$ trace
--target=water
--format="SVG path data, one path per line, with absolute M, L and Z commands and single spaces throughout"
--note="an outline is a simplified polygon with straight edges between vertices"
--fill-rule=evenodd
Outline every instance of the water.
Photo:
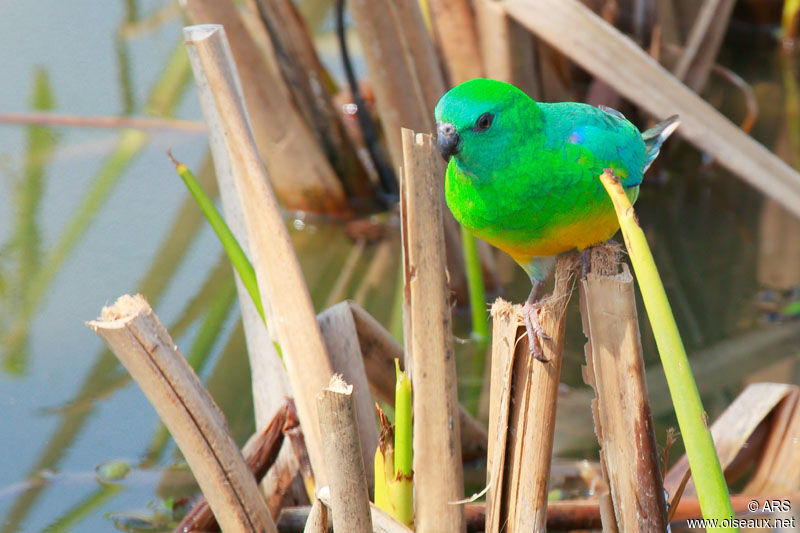
M 163 500 L 188 493 L 191 480 L 184 468 L 170 469 L 178 457 L 171 442 L 155 452 L 160 423 L 147 401 L 84 323 L 123 293 L 142 290 L 184 351 L 188 350 L 210 301 L 221 298 L 220 289 L 229 273 L 213 233 L 200 219 L 165 154 L 168 147 L 194 170 L 203 168 L 206 148 L 203 134 L 170 131 L 153 134 L 123 173 L 32 309 L 30 320 L 23 321 L 22 344 L 7 343 L 9 327 L 30 302 L 16 293 L 36 276 L 31 270 L 19 271 L 21 249 L 32 250 L 46 269 L 52 252 L 121 135 L 117 130 L 74 128 L 49 130 L 56 142 L 43 171 L 43 192 L 37 201 L 35 223 L 40 237 L 12 245 L 21 198 L 19 190 L 28 149 L 28 127 L 0 125 L 0 321 L 4 371 L 0 372 L 0 426 L 4 447 L 0 471 L 0 514 L 2 531 L 38 531 L 52 525 L 81 531 L 110 530 L 110 512 L 127 519 L 167 512 Z M 668 167 L 644 186 L 637 210 L 652 244 L 690 353 L 696 354 L 724 339 L 743 336 L 775 315 L 779 305 L 761 300 L 758 268 L 762 202 L 760 195 L 717 167 L 704 165 L 697 153 L 684 145 L 667 152 Z M 29 110 L 36 68 L 46 71 L 57 112 L 92 115 L 144 114 L 143 105 L 181 35 L 181 21 L 164 2 L 153 0 L 136 4 L 141 18 L 167 8 L 165 19 L 118 37 L 131 5 L 124 2 L 7 2 L 0 5 L 1 64 L 5 83 L 0 84 L 0 112 Z M 234 305 L 199 372 L 227 415 L 238 443 L 253 431 L 248 368 Z M 289 216 L 289 225 L 317 310 L 330 303 L 330 291 L 354 244 L 342 226 Z M 367 241 L 344 295 L 356 298 L 384 324 L 389 323 L 399 261 L 397 228 L 387 224 L 388 244 Z M 783 102 L 774 44 L 769 38 L 752 54 L 743 56 L 730 38 L 722 58 L 753 85 L 762 97 L 762 116 L 754 133 L 771 148 L 778 143 Z M 564 382 L 572 387 L 576 405 L 585 406 L 586 391 L 579 374 L 584 342 L 574 304 L 569 316 Z M 573 418 L 560 417 L 558 451 L 591 457 L 596 453 L 586 408 Z M 730 401 L 747 377 L 746 366 L 725 364 L 724 359 L 716 370 L 725 385 L 709 391 L 700 385 L 712 417 Z M 116 485 L 101 485 L 94 472 L 97 466 L 116 459 L 127 461 L 134 469 Z M 175 117 L 199 121 L 202 116 L 191 84 L 175 108 Z M 519 302 L 527 293 L 527 282 L 519 269 L 512 267 L 502 293 Z M 712 98 L 734 114 L 742 109 L 736 92 L 714 80 Z M 643 343 L 653 382 L 658 384 L 657 357 L 649 328 L 642 321 Z M 456 335 L 468 337 L 468 315 L 456 310 Z M 667 410 L 656 411 L 660 441 L 665 427 L 675 423 Z M 788 300 L 791 296 L 773 291 L 769 299 Z M 462 362 L 471 346 L 458 344 Z M 765 350 L 763 361 L 784 358 Z M 335 53 L 325 52 L 324 57 L 335 62 Z

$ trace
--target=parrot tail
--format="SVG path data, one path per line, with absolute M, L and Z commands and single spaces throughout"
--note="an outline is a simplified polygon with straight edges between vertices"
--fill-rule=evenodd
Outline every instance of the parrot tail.
M 658 155 L 662 144 L 677 128 L 681 124 L 678 115 L 674 115 L 642 133 L 642 138 L 645 144 L 646 150 L 646 157 L 644 171 L 647 170 Z

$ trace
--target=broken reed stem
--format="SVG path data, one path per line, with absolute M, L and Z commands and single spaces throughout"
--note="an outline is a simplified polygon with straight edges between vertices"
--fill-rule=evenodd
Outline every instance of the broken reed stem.
M 372 533 L 367 482 L 360 444 L 352 386 L 345 383 L 339 375 L 334 375 L 328 384 L 317 397 L 317 407 L 323 440 L 325 461 L 329 476 L 332 515 L 334 530 L 340 531 Z
M 463 498 L 463 476 L 456 367 L 452 341 L 451 318 L 444 252 L 441 179 L 444 174 L 443 163 L 434 146 L 430 135 L 417 134 L 404 127 L 402 134 L 404 163 L 401 175 L 401 208 L 405 294 L 407 298 L 406 359 L 411 361 L 410 370 L 414 397 L 413 408 L 413 434 L 415 489 L 415 525 L 421 532 L 438 531 L 458 532 L 466 530 L 462 506 L 450 504 Z
M 378 444 L 378 429 L 374 415 L 373 404 L 355 323 L 351 310 L 346 302 L 341 302 L 319 314 L 317 319 L 334 371 L 353 386 L 353 399 L 356 409 L 362 458 L 367 475 L 368 486 L 371 492 L 374 480 L 373 463 L 373 452 Z
M 656 342 L 678 422 L 703 513 L 704 518 L 723 520 L 734 516 L 726 483 L 707 423 L 706 417 L 679 332 L 644 233 L 638 223 L 632 206 L 619 181 L 610 170 L 605 170 L 600 178 L 614 205 L 631 262 L 633 266 Z
M 584 381 L 594 389 L 596 397 L 592 402 L 595 430 L 601 449 L 600 454 L 603 476 L 609 486 L 616 516 L 602 517 L 616 521 L 613 525 L 604 523 L 604 529 L 614 528 L 620 531 L 664 531 L 667 526 L 666 504 L 650 407 L 648 399 L 632 276 L 625 265 L 620 266 L 615 246 L 599 245 L 591 250 L 591 272 L 580 283 L 581 312 L 584 332 L 588 339 L 585 349 Z
M 523 322 L 522 307 L 499 299 L 493 304 L 492 313 L 494 321 L 489 426 L 489 452 L 487 464 L 487 511 L 486 532 L 497 533 L 507 527 L 512 531 L 545 531 L 547 515 L 547 500 L 555 425 L 556 409 L 564 340 L 566 307 L 571 294 L 573 274 L 578 261 L 574 254 L 559 257 L 556 265 L 555 286 L 552 296 L 544 299 L 538 312 L 541 325 L 552 338 L 541 342 L 546 362 L 538 361 L 531 356 Z
M 223 530 L 235 532 L 277 532 L 254 479 L 230 435 L 223 415 L 177 348 L 166 330 L 143 297 L 124 295 L 112 307 L 103 309 L 101 318 L 86 324 L 107 344 L 143 391 L 174 438 Z
M 221 130 L 215 133 L 223 137 L 243 214 L 252 258 L 264 306 L 272 307 L 276 332 L 292 387 L 315 478 L 320 485 L 326 484 L 321 438 L 314 400 L 319 390 L 326 386 L 332 370 L 308 291 L 279 209 L 254 143 L 230 50 L 222 27 L 218 25 L 202 25 L 184 28 L 188 46 L 197 57 L 195 77 L 204 79 L 209 85 Z

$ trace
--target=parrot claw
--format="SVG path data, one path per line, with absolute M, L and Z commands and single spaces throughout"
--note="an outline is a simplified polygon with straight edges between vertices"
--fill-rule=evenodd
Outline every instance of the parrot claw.
M 527 302 L 523 308 L 523 312 L 526 331 L 528 336 L 530 352 L 533 357 L 539 361 L 544 362 L 550 361 L 544 355 L 541 344 L 541 340 L 551 340 L 552 337 L 545 332 L 539 322 L 537 314 L 538 307 L 537 303 Z

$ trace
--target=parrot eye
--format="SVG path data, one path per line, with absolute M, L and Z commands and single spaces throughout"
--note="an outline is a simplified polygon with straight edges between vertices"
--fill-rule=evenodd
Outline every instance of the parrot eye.
M 490 113 L 483 113 L 477 120 L 473 128 L 472 127 L 473 131 L 478 132 L 482 132 L 487 130 L 491 125 L 493 121 L 494 115 Z

